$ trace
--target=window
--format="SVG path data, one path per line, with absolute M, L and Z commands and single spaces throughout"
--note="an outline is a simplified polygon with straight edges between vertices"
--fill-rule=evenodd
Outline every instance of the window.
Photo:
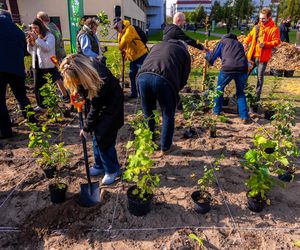
M 133 18 L 132 20 L 132 24 L 135 25 L 136 25 L 136 22 L 137 20 Z

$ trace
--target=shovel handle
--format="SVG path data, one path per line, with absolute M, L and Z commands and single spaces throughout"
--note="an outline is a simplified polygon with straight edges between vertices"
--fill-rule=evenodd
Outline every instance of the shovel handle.
M 83 148 L 84 158 L 85 166 L 87 177 L 88 182 L 90 189 L 91 193 L 92 191 L 92 185 L 90 176 L 89 167 L 88 159 L 87 150 L 86 140 L 84 136 L 81 136 Z M 83 117 L 82 112 L 79 112 L 80 124 L 80 128 L 82 129 L 84 125 L 83 121 Z

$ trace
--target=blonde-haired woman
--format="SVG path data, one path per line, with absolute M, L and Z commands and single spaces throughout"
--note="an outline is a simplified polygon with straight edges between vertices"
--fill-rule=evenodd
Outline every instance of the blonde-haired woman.
M 63 61 L 60 68 L 64 78 L 64 84 L 71 94 L 79 93 L 82 96 L 90 100 L 91 106 L 86 119 L 85 125 L 79 135 L 87 137 L 87 132 L 94 132 L 94 153 L 96 164 L 90 168 L 90 174 L 94 176 L 104 174 L 105 175 L 101 183 L 107 185 L 112 184 L 120 173 L 120 166 L 118 162 L 117 155 L 115 148 L 115 143 L 118 131 L 124 125 L 123 92 L 118 81 L 107 68 L 107 67 L 96 59 L 77 54 L 67 56 Z

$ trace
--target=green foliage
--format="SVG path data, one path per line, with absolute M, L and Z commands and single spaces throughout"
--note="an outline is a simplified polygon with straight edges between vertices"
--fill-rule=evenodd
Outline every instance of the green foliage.
M 115 77 L 120 78 L 122 73 L 122 66 L 121 59 L 122 61 L 121 55 L 119 50 L 113 50 L 110 54 L 107 61 L 107 66 Z
M 279 16 L 283 18 L 286 18 L 290 16 L 296 21 L 299 20 L 300 16 L 300 2 L 297 0 L 282 0 L 280 1 L 279 12 Z
M 190 236 L 188 237 L 196 241 L 197 241 L 198 244 L 200 248 L 205 249 L 203 242 L 203 239 L 199 237 L 195 234 L 193 233 L 191 233 L 187 236 Z
M 251 85 L 248 85 L 245 90 L 245 94 L 248 106 L 253 107 L 258 104 L 258 102 L 255 91 L 254 85 L 250 86 Z
M 296 241 L 294 241 L 294 246 L 298 247 L 299 249 L 300 247 L 300 240 Z
M 102 37 L 106 37 L 109 33 L 110 26 L 110 22 L 107 14 L 103 11 L 102 11 L 98 13 L 97 16 L 100 20 L 99 27 L 100 28 L 99 31 Z
M 41 94 L 44 98 L 43 103 L 47 108 L 47 115 L 49 118 L 48 122 L 51 123 L 62 121 L 63 115 L 63 110 L 60 108 L 59 103 L 60 100 L 57 94 L 57 88 L 55 83 L 53 83 L 52 79 L 51 74 L 46 74 L 44 78 L 45 78 L 47 82 L 40 88 Z
M 194 116 L 198 113 L 202 111 L 205 106 L 205 104 L 204 100 L 201 96 L 191 95 L 187 95 L 185 96 L 181 96 L 181 100 L 183 109 L 183 115 L 185 120 L 187 120 L 187 126 L 191 127 Z
M 267 100 L 263 102 L 263 107 L 268 110 L 274 110 L 274 106 L 276 105 L 276 102 L 274 102 L 274 99 L 276 92 L 278 89 L 280 85 L 280 81 L 279 77 L 274 77 L 272 87 L 271 85 L 270 91 L 268 95 L 268 99 Z
M 134 140 L 127 143 L 127 149 L 132 149 L 133 151 L 128 158 L 128 164 L 126 165 L 126 169 L 123 174 L 123 179 L 128 181 L 132 181 L 136 183 L 137 188 L 133 190 L 133 195 L 137 197 L 142 200 L 146 200 L 148 196 L 153 194 L 153 189 L 159 186 L 160 180 L 158 174 L 152 175 L 150 172 L 154 162 L 151 157 L 157 147 L 157 146 L 152 139 L 153 135 L 148 126 L 148 120 L 144 118 L 141 112 L 136 115 L 136 119 L 131 122 L 131 125 L 134 130 Z M 155 123 L 159 123 L 159 117 L 157 111 L 154 114 Z
M 212 131 L 216 131 L 216 119 L 214 117 L 208 116 L 204 118 L 202 122 L 202 126 L 211 130 Z
M 224 115 L 219 115 L 218 118 L 219 121 L 223 123 L 230 123 L 230 119 L 228 118 Z

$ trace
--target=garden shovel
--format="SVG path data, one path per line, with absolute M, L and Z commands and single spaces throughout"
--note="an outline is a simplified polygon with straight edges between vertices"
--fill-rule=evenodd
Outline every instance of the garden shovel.
M 79 199 L 81 204 L 88 207 L 93 206 L 99 203 L 100 199 L 99 182 L 91 182 L 90 174 L 89 169 L 88 158 L 87 151 L 86 140 L 84 136 L 81 137 L 83 146 L 84 157 L 86 172 L 88 183 L 81 184 L 80 189 L 80 197 Z M 84 125 L 82 112 L 82 108 L 85 103 L 84 99 L 78 95 L 74 96 L 75 95 L 71 95 L 71 102 L 77 110 L 79 114 L 80 122 L 80 128 L 82 129 Z

